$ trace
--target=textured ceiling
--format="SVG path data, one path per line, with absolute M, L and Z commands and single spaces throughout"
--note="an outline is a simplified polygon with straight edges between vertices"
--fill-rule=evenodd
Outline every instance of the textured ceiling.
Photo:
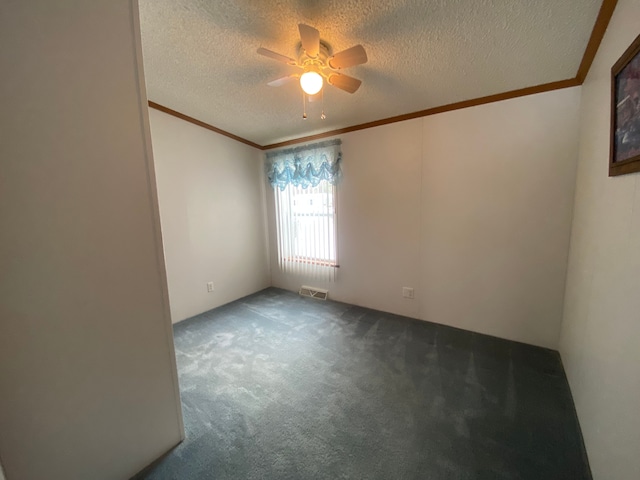
M 149 100 L 155 102 L 261 145 L 273 143 L 489 95 L 575 77 L 601 5 L 601 0 L 385 0 L 367 1 L 271 0 L 139 0 L 145 73 Z M 324 108 L 328 118 L 320 120 L 320 106 L 317 101 L 308 107 L 308 119 L 302 120 L 302 95 L 297 81 L 279 87 L 268 87 L 267 82 L 298 70 L 257 54 L 255 49 L 263 47 L 295 58 L 299 43 L 297 23 L 304 23 L 318 28 L 322 39 L 336 52 L 360 43 L 368 53 L 368 63 L 342 71 L 362 80 L 363 84 L 354 95 L 329 86 L 325 87 Z

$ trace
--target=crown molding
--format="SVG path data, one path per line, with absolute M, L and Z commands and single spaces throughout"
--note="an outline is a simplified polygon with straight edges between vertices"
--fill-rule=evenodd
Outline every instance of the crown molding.
M 545 92 L 572 87 L 579 85 L 576 78 L 564 80 L 535 86 L 468 100 L 392 117 L 334 130 L 325 132 L 318 134 L 267 145 L 262 147 L 263 150 L 267 150 L 337 135 L 403 121 L 466 108 L 510 99 Z
M 258 149 L 264 149 L 260 145 L 221 129 L 189 116 L 149 100 L 148 102 L 149 107 L 163 112 L 193 124 L 230 138 L 239 142 Z
M 608 26 L 614 11 L 617 4 L 617 0 L 603 0 L 602 4 L 589 40 L 576 76 L 580 85 L 584 82 L 592 64 Z

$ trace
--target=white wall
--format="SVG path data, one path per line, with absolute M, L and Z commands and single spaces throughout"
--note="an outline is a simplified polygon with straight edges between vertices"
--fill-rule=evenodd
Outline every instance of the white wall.
M 127 0 L 65 1 L 34 0 L 27 2 L 3 2 L 0 18 L 0 57 L 2 76 L 0 91 L 0 222 L 3 231 L 0 246 L 0 456 L 7 480 L 128 478 L 181 440 L 182 428 L 157 206 L 147 118 L 136 3 Z
M 259 150 L 150 108 L 151 130 L 158 188 L 172 318 L 176 322 L 258 291 L 271 285 L 267 255 L 263 197 L 263 163 Z M 214 281 L 214 291 L 209 294 L 205 285 L 210 281 Z
M 267 190 L 273 285 L 295 290 L 303 283 L 329 288 L 333 299 L 556 349 L 561 321 L 575 177 L 580 89 L 571 88 L 455 111 L 342 135 L 344 179 L 339 187 L 338 207 L 340 268 L 338 282 L 323 285 L 308 279 L 284 275 L 278 270 L 272 192 Z M 402 286 L 415 287 L 415 301 L 401 298 Z
M 582 90 L 581 128 L 578 171 L 564 318 L 561 337 L 560 350 L 572 390 L 586 445 L 594 478 L 598 480 L 637 480 L 640 476 L 640 416 L 637 409 L 640 404 L 640 224 L 640 177 L 638 173 L 608 178 L 610 120 L 610 72 L 612 66 L 640 32 L 640 4 L 635 0 L 620 0 Z
M 424 118 L 424 165 L 422 185 L 422 271 L 421 317 L 425 319 L 487 334 L 556 349 L 561 325 L 576 168 L 580 88 L 570 88 L 447 113 Z

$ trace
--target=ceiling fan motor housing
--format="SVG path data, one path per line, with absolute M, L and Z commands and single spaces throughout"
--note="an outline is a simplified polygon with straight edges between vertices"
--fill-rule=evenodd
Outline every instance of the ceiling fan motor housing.
M 322 41 L 320 43 L 318 56 L 314 57 L 310 57 L 306 52 L 302 46 L 302 44 L 299 45 L 298 50 L 298 64 L 304 68 L 308 66 L 313 65 L 320 69 L 330 68 L 328 64 L 328 59 L 331 55 L 331 50 L 329 45 Z

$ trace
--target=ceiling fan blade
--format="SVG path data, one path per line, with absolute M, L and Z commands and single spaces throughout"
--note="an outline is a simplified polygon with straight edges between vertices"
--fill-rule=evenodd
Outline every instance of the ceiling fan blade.
M 329 76 L 328 83 L 349 93 L 353 93 L 357 91 L 361 84 L 361 80 L 342 74 L 334 73 Z
M 320 42 L 320 35 L 318 30 L 310 26 L 303 24 L 299 24 L 299 29 L 301 40 L 302 46 L 308 56 L 313 58 L 317 57 L 319 52 Z
M 328 59 L 328 63 L 331 68 L 340 69 L 366 63 L 368 60 L 366 52 L 362 45 L 357 45 L 355 46 L 337 53 Z
M 290 65 L 295 65 L 298 63 L 293 59 L 284 55 L 282 55 L 267 49 L 261 47 L 257 49 L 257 53 L 259 54 L 276 60 Z
M 279 78 L 268 83 L 267 85 L 270 86 L 274 87 L 278 87 L 290 82 L 291 81 L 297 79 L 300 75 L 296 74 L 292 74 L 284 77 Z

